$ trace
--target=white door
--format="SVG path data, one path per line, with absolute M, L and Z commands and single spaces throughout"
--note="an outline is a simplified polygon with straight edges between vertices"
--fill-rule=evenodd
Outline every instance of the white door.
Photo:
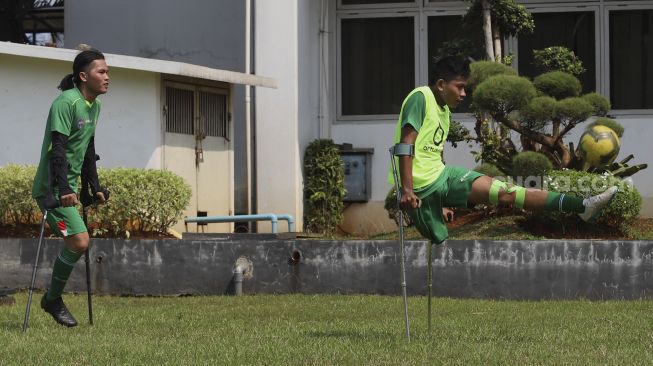
M 231 215 L 233 211 L 233 175 L 231 135 L 228 90 L 173 82 L 165 82 L 164 93 L 164 114 L 165 122 L 164 145 L 164 168 L 181 176 L 192 188 L 191 202 L 184 212 L 184 216 L 218 216 Z M 231 232 L 233 224 L 225 223 L 204 225 L 188 224 L 188 230 L 192 232 Z M 178 231 L 185 231 L 183 220 L 173 227 Z

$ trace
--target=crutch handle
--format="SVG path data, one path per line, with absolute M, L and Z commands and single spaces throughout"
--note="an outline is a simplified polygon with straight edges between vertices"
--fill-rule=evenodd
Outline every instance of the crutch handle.
M 49 194 L 50 195 L 45 196 L 42 202 L 43 205 L 46 210 L 51 210 L 59 207 L 60 203 L 53 195 Z

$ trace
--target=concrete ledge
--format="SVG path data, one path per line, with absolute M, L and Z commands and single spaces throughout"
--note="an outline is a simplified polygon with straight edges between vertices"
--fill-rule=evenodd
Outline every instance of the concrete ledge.
M 126 240 L 92 239 L 92 286 L 97 293 L 137 295 L 218 294 L 233 293 L 233 272 L 235 261 L 244 256 L 252 265 L 251 278 L 244 277 L 243 288 L 245 294 L 268 293 L 331 293 L 400 294 L 398 242 L 394 241 L 329 241 L 325 240 L 269 239 L 239 237 L 235 240 L 221 238 L 217 240 Z M 450 241 L 445 245 L 434 247 L 434 296 L 506 299 L 636 299 L 653 297 L 653 242 L 647 241 Z M 0 239 L 0 287 L 28 288 L 37 244 L 37 239 Z M 409 241 L 407 245 L 407 279 L 409 295 L 426 294 L 427 241 Z M 63 242 L 59 239 L 45 240 L 36 285 L 43 290 L 49 280 L 52 264 Z M 84 262 L 83 257 L 78 263 L 66 291 L 85 292 Z

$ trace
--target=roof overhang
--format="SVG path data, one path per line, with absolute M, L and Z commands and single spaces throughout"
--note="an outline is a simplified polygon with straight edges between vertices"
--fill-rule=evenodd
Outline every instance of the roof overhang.
M 229 83 L 274 88 L 278 87 L 275 79 L 257 75 L 217 69 L 186 63 L 112 54 L 105 53 L 107 64 L 113 68 L 121 68 L 184 76 Z M 72 62 L 79 51 L 70 49 L 37 46 L 6 42 L 0 42 L 0 54 L 4 54 L 28 57 Z

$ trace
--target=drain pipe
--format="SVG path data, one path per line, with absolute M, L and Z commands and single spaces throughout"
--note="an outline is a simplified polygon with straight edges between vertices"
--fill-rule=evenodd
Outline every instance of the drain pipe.
M 252 278 L 253 274 L 253 264 L 248 258 L 244 256 L 240 256 L 236 261 L 233 268 L 234 296 L 241 296 L 243 293 L 242 285 L 243 287 L 243 280 Z
M 241 296 L 242 294 L 242 286 L 244 274 L 245 269 L 240 266 L 238 266 L 234 269 L 233 273 L 234 287 L 234 292 L 235 296 Z

